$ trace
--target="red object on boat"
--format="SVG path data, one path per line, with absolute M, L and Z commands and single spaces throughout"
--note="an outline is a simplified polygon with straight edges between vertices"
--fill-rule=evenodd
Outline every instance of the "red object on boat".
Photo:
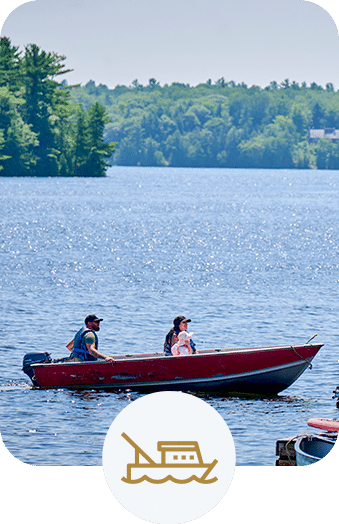
M 316 418 L 314 419 L 310 419 L 306 422 L 309 426 L 314 427 L 330 432 L 338 432 L 339 430 L 339 420 L 325 419 Z
M 114 365 L 105 361 L 83 362 L 75 362 L 69 361 L 32 364 L 34 384 L 41 388 L 104 389 L 120 390 L 125 389 L 144 391 L 177 390 L 182 391 L 218 391 L 224 393 L 233 393 L 275 394 L 287 388 L 303 373 L 323 344 L 306 344 L 249 348 L 203 350 L 194 355 L 182 356 L 166 356 L 162 353 L 123 355 L 113 356 L 115 360 Z

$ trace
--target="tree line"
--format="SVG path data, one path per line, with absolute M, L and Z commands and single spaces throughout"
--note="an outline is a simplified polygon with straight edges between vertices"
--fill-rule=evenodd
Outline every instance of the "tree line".
M 324 87 L 314 83 L 307 85 L 286 79 L 280 84 L 274 81 L 264 88 L 227 81 L 223 78 L 194 86 L 178 83 L 162 86 L 153 77 L 145 87 L 135 79 L 130 86 L 118 85 L 113 89 L 101 84 L 97 86 L 93 80 L 82 86 L 68 86 L 66 81 L 58 82 L 57 78 L 69 72 L 65 65 L 66 58 L 55 53 L 47 53 L 34 44 L 27 45 L 22 53 L 6 36 L 0 39 L 0 176 L 104 176 L 108 165 L 193 167 L 339 169 L 339 145 L 326 138 L 310 144 L 309 129 L 339 128 L 339 93 L 330 82 Z
M 65 65 L 65 57 L 54 53 L 47 53 L 34 44 L 26 45 L 24 52 L 19 52 L 19 48 L 12 45 L 9 38 L 3 36 L 0 40 L 0 176 L 104 176 L 110 158 L 115 149 L 115 144 L 104 141 L 104 128 L 109 120 L 105 108 L 96 100 L 85 108 L 71 99 L 71 90 L 65 82 L 57 83 L 56 78 L 69 72 Z
M 266 88 L 228 82 L 222 78 L 214 83 L 210 80 L 196 86 L 177 83 L 162 86 L 154 79 L 150 79 L 148 85 L 143 86 L 136 79 L 130 86 L 118 85 L 113 90 L 102 84 L 97 86 L 92 80 L 82 87 L 71 88 L 72 99 L 86 107 L 98 100 L 105 108 L 110 119 L 106 127 L 106 139 L 119 143 L 113 158 L 114 165 L 166 166 L 191 167 L 339 169 L 339 145 L 324 137 L 315 144 L 309 142 L 309 128 L 339 128 L 339 93 L 330 82 L 324 87 L 314 83 L 307 85 L 286 79 L 280 84 L 273 80 Z

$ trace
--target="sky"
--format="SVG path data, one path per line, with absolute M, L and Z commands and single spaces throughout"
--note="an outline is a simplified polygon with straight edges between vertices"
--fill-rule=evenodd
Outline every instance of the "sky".
M 101 83 L 113 88 L 117 85 L 130 85 L 136 79 L 145 86 L 153 77 L 162 85 L 177 82 L 193 85 L 205 82 L 210 79 L 214 82 L 223 77 L 227 80 L 265 87 L 272 81 L 281 82 L 287 78 L 291 81 L 311 83 L 315 82 L 324 86 L 330 81 L 339 90 L 339 42 L 337 25 L 329 13 L 322 7 L 312 2 L 301 0 L 84 0 L 38 0 L 25 3 L 10 13 L 10 7 L 19 4 L 21 0 L 2 0 L 7 18 L 2 27 L 1 36 L 9 36 L 13 45 L 38 44 L 42 49 L 66 56 L 66 65 L 74 71 L 65 77 L 69 84 L 84 84 L 93 79 L 97 85 Z M 339 23 L 338 0 L 317 0 L 336 16 Z

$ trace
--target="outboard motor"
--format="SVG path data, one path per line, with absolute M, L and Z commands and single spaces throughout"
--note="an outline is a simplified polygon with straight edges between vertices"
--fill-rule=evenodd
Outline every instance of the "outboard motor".
M 47 363 L 52 362 L 52 360 L 49 353 L 45 352 L 46 353 L 29 353 L 24 356 L 23 361 L 23 367 L 22 369 L 25 374 L 27 374 L 32 381 L 34 385 L 37 385 L 35 380 L 34 373 L 34 372 L 31 366 L 32 364 L 41 363 Z

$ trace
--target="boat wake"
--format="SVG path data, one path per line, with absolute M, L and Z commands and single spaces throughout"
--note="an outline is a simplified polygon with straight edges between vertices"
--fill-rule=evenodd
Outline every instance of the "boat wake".
M 177 484 L 186 484 L 190 482 L 195 481 L 201 484 L 210 484 L 218 480 L 217 476 L 211 479 L 204 479 L 198 478 L 195 474 L 186 479 L 178 479 L 170 475 L 169 475 L 162 479 L 156 480 L 151 478 L 144 474 L 141 478 L 134 480 L 128 479 L 124 476 L 121 480 L 127 483 L 132 484 L 138 484 L 144 481 L 147 481 L 154 484 L 162 484 L 168 481 L 171 481 Z

